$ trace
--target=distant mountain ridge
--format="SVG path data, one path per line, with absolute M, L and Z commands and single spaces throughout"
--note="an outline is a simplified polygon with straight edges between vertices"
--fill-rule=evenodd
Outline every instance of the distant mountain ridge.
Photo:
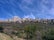
M 4 20 L 0 20 L 0 22 L 17 22 L 21 23 L 27 21 L 31 22 L 29 21 L 38 22 L 36 21 L 41 22 L 47 23 L 48 21 L 51 22 L 51 20 L 53 20 L 54 23 L 54 19 L 37 19 L 36 17 L 36 19 L 28 18 L 21 18 L 17 16 L 14 16 L 14 17 Z
M 14 16 L 14 17 L 4 20 L 0 20 L 2 22 L 16 22 L 17 21 L 21 23 L 21 21 L 29 21 L 27 20 L 31 21 L 33 19 L 29 18 L 21 18 L 17 16 Z

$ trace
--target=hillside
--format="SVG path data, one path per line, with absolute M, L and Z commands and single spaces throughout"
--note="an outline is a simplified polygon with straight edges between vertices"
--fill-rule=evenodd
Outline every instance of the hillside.
M 32 40 L 35 40 L 36 39 L 36 40 L 52 40 L 52 39 L 54 40 L 54 19 L 51 19 L 51 20 L 31 20 L 30 22 L 29 20 L 24 20 L 24 21 L 22 21 L 22 23 L 18 22 L 17 20 L 16 22 L 0 22 L 0 32 L 2 32 L 2 33 L 0 33 L 0 35 L 1 37 L 0 37 L 0 40 L 3 40 L 3 39 L 6 40 L 5 38 L 7 38 L 7 40 L 11 39 L 10 40 L 13 40 L 14 39 L 14 40 L 24 40 L 25 39 L 25 40 L 28 40 L 28 39 L 31 40 L 32 39 Z M 6 37 L 6 34 L 9 38 Z M 5 33 L 4 35 L 3 33 Z M 46 37 L 46 36 L 48 36 Z M 10 38 L 10 37 L 12 37 Z M 2 35 L 2 36 L 1 35 Z M 4 36 L 5 35 L 5 36 Z M 9 35 L 9 36 L 8 36 Z M 50 38 L 51 38 L 51 39 Z
M 15 37 L 13 38 L 10 37 L 10 36 L 3 33 L 0 33 L 0 40 L 24 40 L 20 38 Z
M 0 40 L 13 40 L 11 37 L 3 33 L 0 33 Z

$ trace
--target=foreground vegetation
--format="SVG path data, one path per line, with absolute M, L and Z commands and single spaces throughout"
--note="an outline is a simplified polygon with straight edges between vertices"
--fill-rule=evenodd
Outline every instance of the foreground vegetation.
M 20 24 L 20 23 L 18 23 L 16 22 L 16 23 L 11 22 L 11 23 L 0 23 L 0 33 L 3 33 L 10 36 L 11 37 L 11 40 L 13 40 L 13 39 L 16 40 L 16 39 L 14 39 L 15 37 L 20 38 L 24 40 L 54 40 L 54 22 L 51 22 L 46 24 L 46 23 L 41 23 L 41 22 L 24 22 Z M 1 37 L 0 40 L 2 40 Z M 17 40 L 19 40 L 17 39 Z

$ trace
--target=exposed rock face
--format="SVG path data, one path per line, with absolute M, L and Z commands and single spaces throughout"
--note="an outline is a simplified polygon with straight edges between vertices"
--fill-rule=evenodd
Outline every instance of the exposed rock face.
M 22 19 L 23 23 L 25 21 L 32 21 L 32 19 L 30 18 L 24 18 Z
M 12 19 L 12 21 L 16 22 L 17 21 L 21 23 L 21 18 L 17 16 L 14 16 Z
M 14 18 L 7 19 L 7 22 L 17 22 L 17 20 L 20 24 L 22 19 L 20 17 L 16 16 L 12 17 Z
M 21 21 L 21 18 L 17 16 L 14 16 L 13 19 L 14 23 L 16 21 Z

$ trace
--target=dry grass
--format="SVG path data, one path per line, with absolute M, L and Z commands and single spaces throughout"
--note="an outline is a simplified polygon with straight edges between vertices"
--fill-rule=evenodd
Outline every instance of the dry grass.
M 13 39 L 11 37 L 3 33 L 0 33 L 0 40 L 25 40 L 20 38 L 19 39 L 16 35 Z
M 1 33 L 0 33 L 0 40 L 14 40 L 9 36 L 5 34 Z

